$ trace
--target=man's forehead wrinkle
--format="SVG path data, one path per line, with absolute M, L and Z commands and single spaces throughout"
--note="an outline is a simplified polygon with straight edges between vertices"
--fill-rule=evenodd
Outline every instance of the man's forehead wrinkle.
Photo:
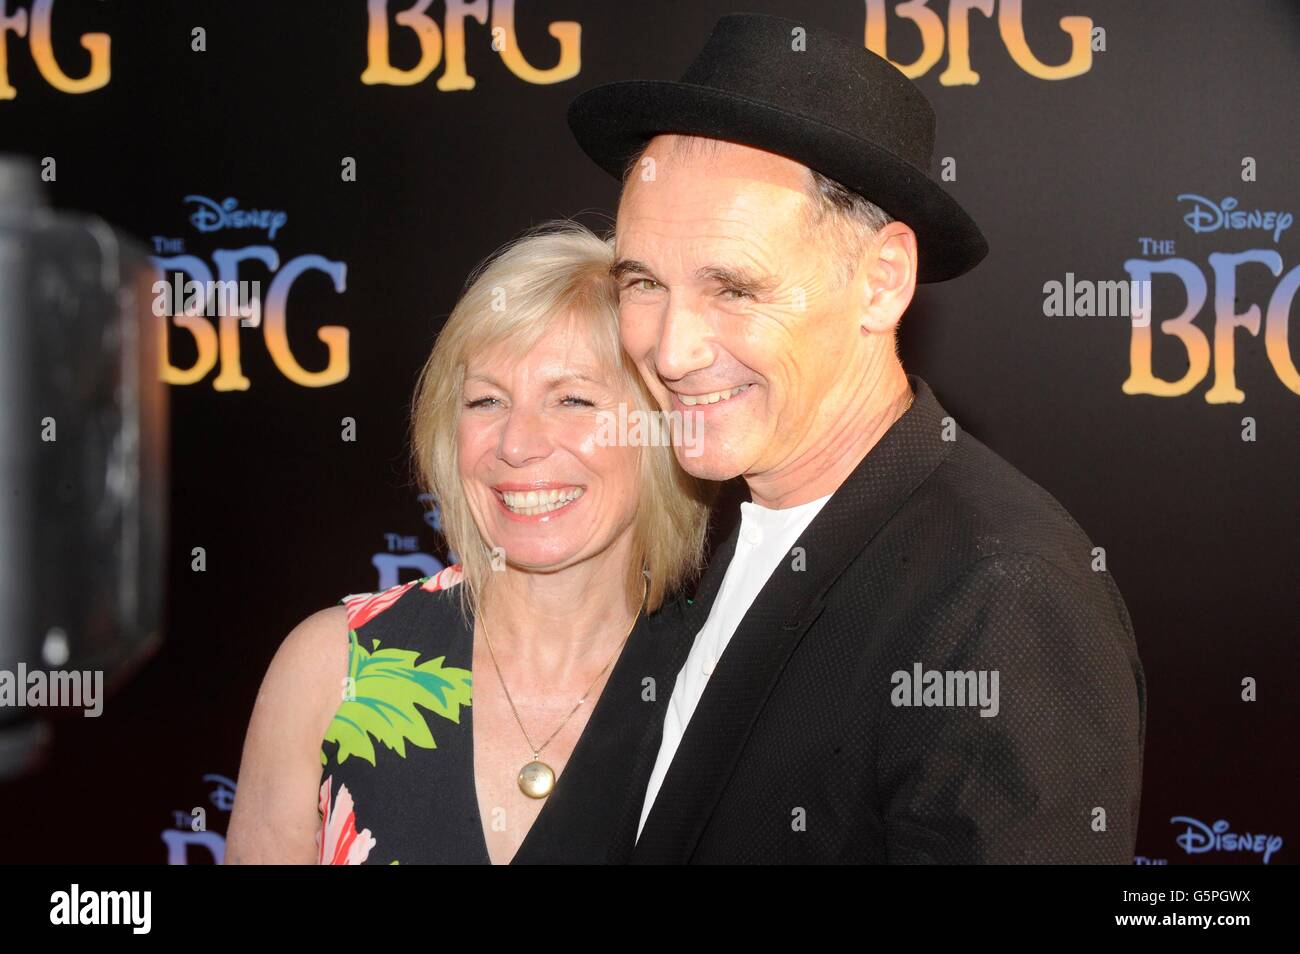
M 647 183 L 640 183 L 634 188 L 624 190 L 619 206 L 620 214 L 630 214 L 648 206 L 662 211 L 685 210 L 696 213 L 703 201 L 714 211 L 735 207 L 764 209 L 775 203 L 794 208 L 809 201 L 808 192 L 802 185 L 768 181 L 749 177 L 725 176 L 674 182 L 663 178 Z
M 619 250 L 619 259 L 640 262 L 652 268 L 675 264 L 692 273 L 708 267 L 733 268 L 748 266 L 749 270 L 757 274 L 768 274 L 772 271 L 768 263 L 772 251 L 748 234 L 719 234 L 701 233 L 681 239 L 670 238 L 658 255 L 652 255 L 639 243 Z M 665 264 L 669 257 L 673 262 Z
M 808 198 L 804 190 L 756 184 L 753 180 L 731 176 L 708 180 L 700 178 L 676 189 L 667 179 L 637 183 L 637 188 L 646 190 L 627 195 L 621 203 L 616 226 L 615 246 L 618 259 L 645 264 L 661 280 L 668 280 L 676 270 L 695 280 L 701 271 L 708 268 L 746 270 L 755 278 L 775 276 L 791 229 L 799 228 Z
M 730 244 L 738 242 L 755 249 L 763 249 L 773 243 L 764 241 L 765 234 L 777 238 L 793 225 L 797 212 L 790 215 L 772 211 L 772 206 L 781 204 L 776 199 L 763 204 L 755 199 L 754 206 L 764 213 L 756 217 L 749 209 L 731 205 L 701 214 L 697 203 L 683 203 L 678 207 L 689 214 L 680 216 L 656 214 L 634 209 L 621 216 L 616 227 L 616 247 L 620 256 L 641 258 L 628 247 L 629 240 L 636 235 L 663 236 L 676 243 L 708 240 Z M 685 231 L 690 238 L 677 239 L 675 233 Z
M 802 234 L 804 212 L 801 207 L 804 197 L 793 198 L 787 203 L 782 196 L 769 196 L 765 199 L 756 196 L 719 205 L 702 211 L 698 202 L 674 203 L 672 208 L 630 208 L 620 215 L 616 227 L 616 250 L 620 256 L 642 258 L 633 250 L 641 244 L 635 240 L 639 237 L 679 243 L 678 235 L 687 235 L 693 240 L 705 239 L 731 245 L 737 243 L 758 250 L 777 251 L 790 234 Z

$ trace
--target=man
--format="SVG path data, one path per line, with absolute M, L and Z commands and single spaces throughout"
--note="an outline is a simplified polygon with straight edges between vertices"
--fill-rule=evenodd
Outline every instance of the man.
M 621 82 L 583 93 L 570 107 L 569 122 L 585 152 L 624 182 L 615 230 L 622 341 L 666 411 L 700 414 L 702 453 L 678 454 L 688 472 L 719 482 L 743 474 L 751 496 L 737 528 L 717 549 L 685 618 L 691 632 L 662 729 L 646 739 L 626 823 L 633 862 L 1132 862 L 1145 723 L 1145 686 L 1127 610 L 1109 575 L 1093 569 L 1093 545 L 1054 499 L 956 425 L 924 382 L 902 370 L 894 334 L 919 282 L 954 278 L 976 265 L 988 248 L 967 214 L 929 176 L 935 116 L 921 93 L 889 63 L 835 34 L 768 15 L 723 17 L 681 83 Z

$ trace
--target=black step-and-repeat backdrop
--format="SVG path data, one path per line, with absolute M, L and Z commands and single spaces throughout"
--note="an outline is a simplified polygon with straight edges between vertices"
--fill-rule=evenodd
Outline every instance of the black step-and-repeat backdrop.
M 407 406 L 417 373 L 471 268 L 528 225 L 571 216 L 603 232 L 614 213 L 618 185 L 586 160 L 565 126 L 565 107 L 579 90 L 623 78 L 677 78 L 731 2 L 545 0 L 138 3 L 133 0 L 5 0 L 0 5 L 0 150 L 36 160 L 52 207 L 96 214 L 142 243 L 162 273 L 261 282 L 261 320 L 168 318 L 165 376 L 171 403 L 170 537 L 162 645 L 94 715 L 49 712 L 54 740 L 38 772 L 0 784 L 1 860 L 208 863 L 221 858 L 245 728 L 262 674 L 280 641 L 302 618 L 348 594 L 386 587 L 441 568 L 435 518 L 407 477 Z M 903 324 L 903 357 L 966 427 L 1059 498 L 1098 545 L 1131 610 L 1149 683 L 1149 717 L 1138 863 L 1282 864 L 1296 859 L 1300 563 L 1300 352 L 1295 304 L 1299 284 L 1300 6 L 1291 0 L 990 0 L 745 2 L 746 9 L 798 17 L 857 36 L 916 80 L 939 113 L 935 171 L 986 232 L 992 252 L 972 274 L 920 290 Z M 91 567 L 51 564 L 34 572 L 74 589 Z M 1114 300 L 1130 281 L 1149 291 L 1138 321 Z M 76 535 L 85 528 L 51 525 L 42 533 Z

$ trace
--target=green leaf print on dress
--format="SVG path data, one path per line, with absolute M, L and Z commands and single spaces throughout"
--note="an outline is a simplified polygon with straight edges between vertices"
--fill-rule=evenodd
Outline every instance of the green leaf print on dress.
M 356 629 L 350 629 L 349 668 L 353 698 L 344 698 L 327 730 L 323 741 L 338 743 L 337 762 L 341 764 L 354 755 L 375 765 L 375 752 L 372 737 L 405 759 L 407 742 L 422 748 L 437 748 L 425 716 L 416 707 L 427 709 L 455 723 L 459 723 L 460 706 L 471 705 L 471 674 L 469 670 L 444 666 L 445 655 L 417 665 L 416 651 L 391 648 L 379 649 L 379 640 L 372 640 L 373 654 L 359 644 Z M 328 762 L 323 747 L 321 753 L 322 766 Z

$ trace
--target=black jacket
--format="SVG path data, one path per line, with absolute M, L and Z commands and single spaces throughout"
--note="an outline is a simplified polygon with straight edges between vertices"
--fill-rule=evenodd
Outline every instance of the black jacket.
M 635 753 L 621 803 L 601 805 L 617 831 L 608 860 L 653 863 L 953 862 L 1133 862 L 1145 727 L 1145 683 L 1127 610 L 1108 572 L 1095 570 L 1092 544 L 1055 499 L 953 423 L 923 380 L 910 377 L 916 400 L 835 492 L 795 544 L 797 548 L 769 579 L 720 658 L 687 728 L 638 842 L 633 845 L 649 773 L 655 762 L 672 678 L 666 679 Z M 904 699 L 923 702 L 896 673 L 912 674 L 920 671 L 998 673 L 997 715 L 981 716 L 981 705 L 898 705 Z M 711 606 L 736 545 L 735 529 L 717 548 L 692 604 L 666 610 L 681 613 L 663 671 L 675 675 Z

